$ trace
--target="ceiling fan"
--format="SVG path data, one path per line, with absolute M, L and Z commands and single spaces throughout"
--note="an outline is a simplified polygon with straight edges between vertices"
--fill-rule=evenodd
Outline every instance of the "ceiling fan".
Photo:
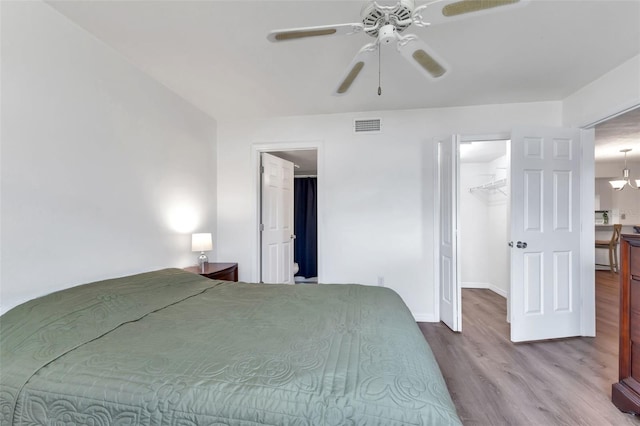
M 376 39 L 361 48 L 348 67 L 334 93 L 338 95 L 345 94 L 366 65 L 374 63 L 376 52 L 379 60 L 380 45 L 395 43 L 398 52 L 411 63 L 428 79 L 439 79 L 446 75 L 449 68 L 439 55 L 417 36 L 412 34 L 400 34 L 413 24 L 419 27 L 423 27 L 469 16 L 521 6 L 531 0 L 440 0 L 432 1 L 416 8 L 414 0 L 403 0 L 387 2 L 373 0 L 366 3 L 361 10 L 361 22 L 276 30 L 269 33 L 267 39 L 273 42 L 280 42 L 320 36 L 349 35 L 362 32 Z M 382 94 L 379 86 L 377 94 Z

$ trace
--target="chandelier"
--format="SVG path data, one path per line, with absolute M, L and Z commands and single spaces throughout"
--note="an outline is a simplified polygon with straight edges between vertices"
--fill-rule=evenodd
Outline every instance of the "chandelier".
M 608 181 L 614 190 L 621 191 L 627 185 L 633 189 L 640 189 L 640 179 L 635 179 L 635 187 L 629 176 L 631 171 L 627 167 L 627 152 L 631 152 L 631 149 L 624 149 L 619 152 L 623 152 L 625 157 L 625 165 L 623 171 L 623 177 L 620 179 Z

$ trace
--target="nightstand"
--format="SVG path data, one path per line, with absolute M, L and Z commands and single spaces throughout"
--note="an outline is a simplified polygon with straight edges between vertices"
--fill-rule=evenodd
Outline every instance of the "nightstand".
M 204 272 L 201 272 L 200 266 L 192 266 L 183 269 L 186 271 L 199 274 L 210 279 L 231 281 L 238 282 L 238 263 L 207 263 L 205 265 Z

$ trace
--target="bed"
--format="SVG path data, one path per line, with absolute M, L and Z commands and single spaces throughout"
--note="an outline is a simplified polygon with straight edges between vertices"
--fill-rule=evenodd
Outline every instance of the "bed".
M 18 306 L 0 317 L 0 425 L 48 424 L 127 425 L 453 425 L 461 424 L 436 362 L 415 321 L 398 295 L 388 288 L 353 285 L 267 285 L 214 281 L 174 268 L 88 284 L 53 293 Z

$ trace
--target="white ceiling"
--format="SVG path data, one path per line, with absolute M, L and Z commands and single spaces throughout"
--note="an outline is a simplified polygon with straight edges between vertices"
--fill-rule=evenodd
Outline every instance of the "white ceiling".
M 337 97 L 331 94 L 342 74 L 360 47 L 373 39 L 363 33 L 347 36 L 321 37 L 274 44 L 267 41 L 266 35 L 272 29 L 354 22 L 359 22 L 363 1 L 152 1 L 74 1 L 48 1 L 57 10 L 122 54 L 132 63 L 218 120 L 252 116 L 296 115 L 556 100 L 562 99 L 640 52 L 640 0 L 533 0 L 525 7 L 465 19 L 424 28 L 412 26 L 405 32 L 418 35 L 450 64 L 450 73 L 440 81 L 428 82 L 389 46 L 381 51 L 382 96 L 377 95 L 378 69 L 365 69 L 346 96 Z
M 390 46 L 382 50 L 381 64 L 382 96 L 377 95 L 378 71 L 376 67 L 365 69 L 346 96 L 331 95 L 337 83 L 356 52 L 372 39 L 363 33 L 350 36 L 320 37 L 274 44 L 267 41 L 266 34 L 274 29 L 354 22 L 358 22 L 363 1 L 329 1 L 325 0 L 267 1 L 164 0 L 128 1 L 52 1 L 47 3 L 119 52 L 135 65 L 210 115 L 219 120 L 253 116 L 297 115 L 455 106 L 501 103 L 560 100 L 640 52 L 640 0 L 533 0 L 525 7 L 477 16 L 424 28 L 412 26 L 405 32 L 418 35 L 442 56 L 450 66 L 450 73 L 440 81 L 427 81 Z M 620 149 L 632 148 L 629 159 L 640 158 L 640 108 L 596 127 L 596 157 L 599 161 L 621 159 Z
M 620 152 L 623 149 L 632 149 L 632 151 L 627 153 L 627 159 L 636 161 L 640 160 L 640 107 L 620 115 L 600 124 L 595 127 L 595 157 L 597 161 L 616 161 L 623 165 L 624 159 L 624 154 Z

